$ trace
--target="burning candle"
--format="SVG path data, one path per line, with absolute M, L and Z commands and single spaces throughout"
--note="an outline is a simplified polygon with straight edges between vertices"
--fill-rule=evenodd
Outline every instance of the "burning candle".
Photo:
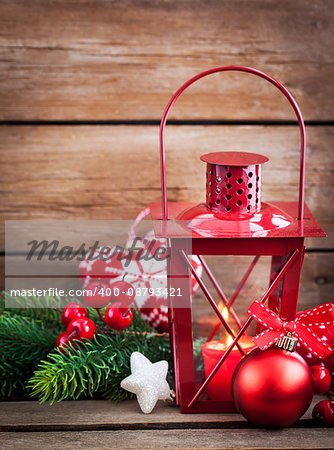
M 209 399 L 217 401 L 233 401 L 231 390 L 231 382 L 234 371 L 242 356 L 237 347 L 234 347 L 229 355 L 212 379 L 206 389 Z M 211 372 L 232 342 L 232 337 L 228 335 L 228 339 L 209 341 L 202 345 L 202 352 L 204 360 L 205 376 L 208 377 Z M 255 347 L 255 345 L 250 336 L 242 336 L 238 341 L 240 345 L 245 351 L 247 353 Z

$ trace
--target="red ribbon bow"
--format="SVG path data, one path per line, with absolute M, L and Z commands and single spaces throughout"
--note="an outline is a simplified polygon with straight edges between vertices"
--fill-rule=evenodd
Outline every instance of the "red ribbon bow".
M 289 332 L 295 336 L 310 352 L 321 359 L 329 355 L 333 350 L 330 346 L 320 339 L 310 328 L 321 325 L 334 326 L 334 305 L 329 303 L 317 307 L 308 311 L 302 313 L 293 321 L 285 322 L 280 317 L 267 307 L 256 300 L 250 307 L 247 312 L 267 329 L 253 338 L 252 338 L 259 348 L 263 350 L 269 347 Z

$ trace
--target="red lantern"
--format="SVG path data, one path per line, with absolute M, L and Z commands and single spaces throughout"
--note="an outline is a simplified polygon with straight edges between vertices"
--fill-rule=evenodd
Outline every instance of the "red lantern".
M 226 66 L 212 69 L 197 75 L 181 86 L 172 97 L 165 110 L 160 127 L 160 143 L 162 190 L 162 203 L 150 204 L 156 238 L 168 238 L 170 255 L 168 266 L 168 274 L 170 290 L 169 303 L 169 316 L 171 344 L 174 360 L 176 400 L 183 412 L 235 412 L 235 406 L 231 400 L 218 400 L 208 398 L 206 388 L 232 351 L 236 349 L 243 355 L 247 352 L 239 342 L 253 318 L 250 318 L 243 324 L 234 311 L 232 306 L 240 289 L 261 255 L 271 255 L 271 268 L 270 285 L 261 298 L 262 303 L 268 300 L 269 307 L 286 320 L 293 320 L 296 313 L 300 276 L 304 253 L 304 238 L 310 236 L 326 236 L 304 203 L 305 141 L 305 128 L 301 112 L 293 97 L 278 81 L 258 70 L 239 66 Z M 183 91 L 197 80 L 213 73 L 230 70 L 246 72 L 262 77 L 278 88 L 290 102 L 298 119 L 301 139 L 299 202 L 286 201 L 266 203 L 261 202 L 261 166 L 269 160 L 265 157 L 254 153 L 220 152 L 206 154 L 200 158 L 207 164 L 206 203 L 195 204 L 183 203 L 167 203 L 164 134 L 167 118 L 172 107 Z M 218 362 L 206 374 L 196 369 L 193 353 L 193 338 L 190 285 L 191 272 L 196 279 L 204 294 L 233 341 L 221 355 Z M 229 302 L 204 260 L 203 255 L 254 255 L 255 258 L 232 298 Z M 233 332 L 200 276 L 191 267 L 190 255 L 198 255 L 209 278 L 223 302 L 229 310 L 239 329 L 238 333 Z M 231 397 L 229 393 L 223 399 Z

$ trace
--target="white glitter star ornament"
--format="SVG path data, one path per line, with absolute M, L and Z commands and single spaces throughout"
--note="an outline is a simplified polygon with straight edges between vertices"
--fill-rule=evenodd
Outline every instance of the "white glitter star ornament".
M 126 390 L 135 394 L 136 394 L 139 405 L 143 413 L 151 413 L 158 400 L 165 400 L 170 398 L 171 390 L 166 380 L 168 369 L 168 365 L 167 361 L 163 360 L 152 364 L 144 355 L 139 352 L 132 352 L 130 359 L 131 375 L 121 381 L 121 387 Z

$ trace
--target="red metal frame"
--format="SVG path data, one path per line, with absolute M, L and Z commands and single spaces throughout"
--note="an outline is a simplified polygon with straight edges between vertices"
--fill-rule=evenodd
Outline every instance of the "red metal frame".
M 238 341 L 251 323 L 251 317 L 242 325 L 232 306 L 261 255 L 270 255 L 272 259 L 270 281 L 270 286 L 262 297 L 261 302 L 268 300 L 269 307 L 276 310 L 284 320 L 293 320 L 296 312 L 301 269 L 304 255 L 304 237 L 325 235 L 304 203 L 305 163 L 305 128 L 302 115 L 297 104 L 287 89 L 276 80 L 263 72 L 243 66 L 224 66 L 211 69 L 196 75 L 181 86 L 172 97 L 164 112 L 160 126 L 161 185 L 162 203 L 150 204 L 155 236 L 167 238 L 169 248 L 168 271 L 168 284 L 183 294 L 179 297 L 169 297 L 169 316 L 171 343 L 174 361 L 176 401 L 180 406 L 182 412 L 235 412 L 234 402 L 219 402 L 205 398 L 205 389 L 235 345 L 244 353 Z M 254 207 L 246 220 L 232 214 L 228 218 L 221 207 L 211 208 L 206 205 L 200 205 L 180 203 L 167 203 L 167 196 L 164 135 L 168 115 L 175 102 L 185 89 L 198 80 L 208 75 L 225 71 L 238 71 L 250 73 L 265 79 L 278 88 L 285 96 L 293 107 L 299 123 L 300 133 L 300 157 L 299 202 L 277 202 Z M 195 278 L 226 331 L 232 336 L 233 342 L 204 381 L 198 378 L 195 369 L 198 361 L 194 361 L 190 282 L 192 273 Z M 254 259 L 238 286 L 235 293 L 229 301 L 204 260 L 202 255 L 254 255 Z M 189 254 L 198 255 L 209 278 L 219 296 L 240 328 L 236 336 L 219 309 L 200 276 L 194 271 L 189 258 Z M 209 165 L 212 158 L 220 158 L 219 154 L 205 155 Z M 286 221 L 282 226 L 273 226 L 277 220 Z M 209 167 L 207 179 L 214 175 L 214 170 Z M 214 194 L 208 188 L 206 197 L 211 198 Z M 216 178 L 222 176 L 217 168 Z M 242 177 L 245 184 L 247 172 Z M 228 158 L 232 155 L 224 154 L 223 158 Z M 260 158 L 252 162 L 265 161 Z M 196 219 L 197 226 L 191 225 Z M 241 214 L 247 213 L 244 209 Z

